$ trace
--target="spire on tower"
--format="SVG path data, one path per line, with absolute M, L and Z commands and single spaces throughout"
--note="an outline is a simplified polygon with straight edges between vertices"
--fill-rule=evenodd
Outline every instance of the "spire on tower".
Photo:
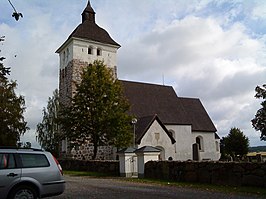
M 88 1 L 87 5 L 82 14 L 82 23 L 87 20 L 91 21 L 91 22 L 95 23 L 95 14 L 96 14 L 91 6 L 90 1 L 91 0 L 88 0 Z

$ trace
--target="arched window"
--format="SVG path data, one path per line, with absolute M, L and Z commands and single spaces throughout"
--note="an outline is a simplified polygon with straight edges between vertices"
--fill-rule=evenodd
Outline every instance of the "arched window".
M 165 149 L 161 146 L 156 146 L 157 149 L 161 149 L 160 150 L 159 160 L 165 160 Z
M 196 136 L 196 143 L 197 143 L 199 147 L 199 151 L 203 151 L 204 150 L 203 145 L 203 137 L 202 136 L 198 136 L 197 138 Z

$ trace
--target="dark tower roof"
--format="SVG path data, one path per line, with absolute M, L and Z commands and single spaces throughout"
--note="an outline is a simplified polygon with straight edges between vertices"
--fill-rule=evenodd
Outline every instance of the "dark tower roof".
M 116 46 L 119 48 L 120 46 L 118 43 L 113 40 L 106 30 L 98 26 L 95 21 L 95 14 L 96 14 L 91 6 L 90 1 L 88 1 L 88 3 L 86 7 L 82 13 L 82 23 L 77 26 L 75 30 L 71 33 L 67 40 L 64 43 L 56 52 L 58 53 L 63 45 L 73 37 L 78 38 L 90 40 L 102 43 L 109 44 Z
M 96 14 L 91 6 L 90 1 L 91 0 L 89 0 L 87 6 L 84 10 L 82 14 L 82 23 L 87 20 L 89 20 L 95 23 L 95 14 Z

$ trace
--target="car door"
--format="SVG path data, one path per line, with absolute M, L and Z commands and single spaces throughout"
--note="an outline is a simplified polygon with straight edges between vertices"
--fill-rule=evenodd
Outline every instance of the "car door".
M 5 198 L 7 195 L 10 188 L 20 180 L 21 174 L 21 169 L 16 167 L 16 163 L 14 154 L 10 153 L 0 153 L 0 195 L 0 199 Z

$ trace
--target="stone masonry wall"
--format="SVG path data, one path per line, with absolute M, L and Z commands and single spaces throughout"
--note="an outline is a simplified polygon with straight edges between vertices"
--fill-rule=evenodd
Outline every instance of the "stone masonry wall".
M 71 101 L 71 99 L 75 94 L 76 88 L 76 84 L 80 83 L 81 81 L 81 73 L 83 69 L 84 68 L 89 65 L 89 63 L 74 59 L 74 60 L 69 61 L 69 62 L 65 68 L 60 70 L 59 94 L 60 98 L 60 103 L 61 103 L 65 105 L 70 105 Z M 87 143 L 75 149 L 71 149 L 71 154 L 67 154 L 68 157 L 71 157 L 75 159 L 82 160 L 90 160 L 92 159 L 93 151 L 93 145 L 89 143 Z M 98 151 L 96 159 L 99 160 L 114 160 L 113 147 L 107 146 L 100 146 L 99 148 L 98 146 Z
M 81 73 L 83 68 L 88 65 L 88 63 L 77 60 L 73 60 L 69 62 L 65 68 L 60 70 L 59 90 L 60 102 L 64 104 L 65 105 L 69 105 L 71 101 L 70 100 L 73 96 L 75 92 L 76 88 L 75 84 L 80 82 L 81 80 Z
M 169 180 L 180 182 L 193 182 L 214 184 L 219 185 L 242 186 L 249 186 L 266 187 L 266 163 L 247 163 L 225 162 L 190 162 L 168 161 L 150 161 L 145 164 L 145 178 L 151 178 Z
M 89 143 L 87 143 L 80 146 L 75 149 L 75 148 L 71 150 L 71 154 L 73 159 L 80 160 L 91 160 L 93 155 L 93 144 Z M 99 146 L 98 148 L 97 157 L 96 155 L 96 160 L 114 160 L 115 158 L 114 159 L 113 147 L 109 146 Z

